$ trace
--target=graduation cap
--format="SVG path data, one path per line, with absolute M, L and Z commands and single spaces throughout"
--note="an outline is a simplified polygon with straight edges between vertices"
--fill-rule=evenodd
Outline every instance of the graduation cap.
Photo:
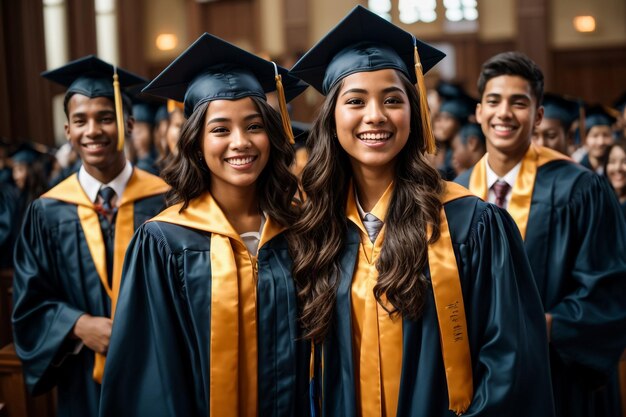
M 130 72 L 109 64 L 93 55 L 89 55 L 76 60 L 56 69 L 40 73 L 45 78 L 67 87 L 66 97 L 73 94 L 80 94 L 90 98 L 105 97 L 113 99 L 115 104 L 118 133 L 118 150 L 123 150 L 125 131 L 123 117 L 121 87 L 127 87 L 146 82 L 147 80 Z
M 11 160 L 15 163 L 27 164 L 31 164 L 37 160 L 41 154 L 33 149 L 28 148 L 24 148 L 17 151 L 11 156 Z
M 447 100 L 459 98 L 465 96 L 466 94 L 462 86 L 456 83 L 452 83 L 447 81 L 440 80 L 437 85 L 435 89 L 443 101 Z
M 295 139 L 294 148 L 299 149 L 304 147 L 308 138 L 309 133 L 313 124 L 308 123 L 296 121 L 292 121 L 291 123 L 294 134 L 294 141 Z
M 161 122 L 161 121 L 168 120 L 169 116 L 167 106 L 168 105 L 164 104 L 160 106 L 159 106 L 155 113 L 154 123 L 157 124 Z
M 418 84 L 423 135 L 427 151 L 433 154 L 436 149 L 429 118 L 423 75 L 446 55 L 429 45 L 416 39 L 413 35 L 385 20 L 362 6 L 358 5 L 295 64 L 290 73 L 305 81 L 326 96 L 331 88 L 348 75 L 360 72 L 393 69 L 400 71 L 414 83 Z
M 589 132 L 592 127 L 599 126 L 607 126 L 611 127 L 615 123 L 616 119 L 610 112 L 601 105 L 593 105 L 586 108 L 585 128 L 585 132 Z
M 153 126 L 156 122 L 155 117 L 159 107 L 162 106 L 163 100 L 152 97 L 146 94 L 142 94 L 141 91 L 148 83 L 143 83 L 139 85 L 130 88 L 126 91 L 130 95 L 132 102 L 132 113 L 135 121 L 149 124 Z
M 551 93 L 544 93 L 543 100 L 544 114 L 544 118 L 559 120 L 567 131 L 571 125 L 579 116 L 579 104 L 578 102 L 557 94 Z
M 486 144 L 486 139 L 482 130 L 480 124 L 474 123 L 466 123 L 460 128 L 459 133 L 462 142 L 466 144 L 468 137 L 476 137 L 480 140 L 482 144 Z
M 462 123 L 466 123 L 468 119 L 471 115 L 475 113 L 477 101 L 466 95 L 464 95 L 457 98 L 451 99 L 445 101 L 441 104 L 439 109 L 439 113 L 445 113 L 449 114 L 456 119 Z
M 293 144 L 293 135 L 286 106 L 286 91 L 290 92 L 289 98 L 293 98 L 303 91 L 306 85 L 288 74 L 287 70 L 270 61 L 261 58 L 215 36 L 204 33 L 161 73 L 144 88 L 143 92 L 184 103 L 184 114 L 188 118 L 199 105 L 215 100 L 236 100 L 241 98 L 254 96 L 266 100 L 266 93 L 277 90 L 284 129 Z M 285 90 L 283 83 L 290 87 Z M 298 93 L 297 85 L 301 85 Z

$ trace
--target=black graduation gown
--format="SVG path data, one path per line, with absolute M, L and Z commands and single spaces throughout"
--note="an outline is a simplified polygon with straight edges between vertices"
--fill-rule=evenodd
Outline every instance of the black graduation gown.
M 119 297 L 103 385 L 100 416 L 205 417 L 210 414 L 210 368 L 229 365 L 210 363 L 212 302 L 211 232 L 156 220 L 147 223 L 138 230 L 129 247 L 125 262 L 123 284 Z M 297 300 L 291 273 L 291 261 L 283 234 L 279 234 L 261 247 L 258 254 L 258 278 L 256 290 L 258 381 L 258 416 L 308 416 L 309 347 L 301 338 L 297 324 Z M 234 411 L 224 410 L 222 415 L 233 415 Z M 214 217 L 206 215 L 204 221 Z
M 545 322 L 536 288 L 517 228 L 507 213 L 474 197 L 465 197 L 444 204 L 459 274 L 465 307 L 474 389 L 472 402 L 464 416 L 521 416 L 548 417 L 554 414 L 551 394 Z M 403 319 L 402 371 L 396 416 L 455 416 L 450 409 L 434 296 L 430 287 L 422 317 L 416 321 Z M 355 365 L 353 358 L 350 290 L 360 243 L 359 229 L 349 221 L 347 243 L 341 259 L 341 276 L 333 322 L 323 346 L 322 415 L 328 417 L 357 417 L 354 381 Z
M 56 386 L 58 395 L 58 416 L 97 416 L 100 396 L 100 386 L 92 378 L 94 363 L 94 352 L 83 346 L 77 355 L 68 354 L 76 347 L 76 341 L 68 338 L 77 319 L 83 314 L 109 317 L 111 312 L 111 301 L 102 284 L 88 246 L 78 215 L 78 205 L 54 199 L 41 197 L 32 203 L 25 214 L 24 223 L 15 247 L 14 308 L 12 319 L 16 352 L 22 361 L 25 381 L 29 391 L 35 395 L 46 392 Z M 164 206 L 163 194 L 158 194 L 134 201 L 134 229 L 159 212 Z
M 0 185 L 0 268 L 12 267 L 12 259 L 13 247 L 16 235 L 16 230 L 19 230 L 20 222 L 16 219 L 19 217 L 17 211 L 19 196 L 17 190 L 12 184 L 7 183 Z
M 525 241 L 525 246 L 545 311 L 553 316 L 550 347 L 551 368 L 557 416 L 594 416 L 594 391 L 616 367 L 618 359 L 626 344 L 626 224 L 615 196 L 606 179 L 569 160 L 555 160 L 538 167 L 532 197 Z M 468 186 L 473 168 L 455 179 L 460 185 Z

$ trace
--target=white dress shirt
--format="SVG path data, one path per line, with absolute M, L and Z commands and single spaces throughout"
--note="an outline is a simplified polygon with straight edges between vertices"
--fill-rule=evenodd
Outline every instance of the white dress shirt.
M 117 199 L 115 199 L 116 206 L 118 206 L 126 186 L 132 175 L 133 169 L 132 164 L 127 160 L 124 169 L 113 180 L 106 184 L 102 183 L 88 173 L 82 165 L 78 174 L 78 181 L 86 194 L 92 203 L 95 203 L 97 199 L 99 190 L 105 187 L 110 187 L 115 191 Z

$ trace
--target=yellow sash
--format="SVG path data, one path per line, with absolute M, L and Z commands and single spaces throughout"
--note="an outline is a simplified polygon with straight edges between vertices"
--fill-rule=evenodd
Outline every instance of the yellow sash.
M 211 276 L 210 397 L 209 401 L 210 415 L 229 415 L 257 417 L 257 335 L 256 312 L 256 291 L 257 265 L 255 257 L 250 256 L 245 245 L 209 192 L 191 201 L 188 207 L 179 215 L 181 204 L 170 207 L 151 220 L 175 224 L 211 233 Z M 267 218 L 261 235 L 260 248 L 285 229 Z
M 537 146 L 531 143 L 527 151 L 522 160 L 522 164 L 515 183 L 511 193 L 511 198 L 507 210 L 517 225 L 524 240 L 528 221 L 536 177 L 538 168 L 547 163 L 556 160 L 571 160 L 570 158 L 558 152 L 546 147 Z M 487 202 L 488 196 L 486 163 L 487 165 L 488 154 L 486 154 L 474 167 L 469 180 L 469 189 L 476 195 Z
M 368 237 L 357 210 L 352 186 L 350 186 L 346 211 L 347 217 L 361 229 L 362 241 L 367 240 L 360 249 L 359 258 L 355 275 L 360 274 L 368 278 L 355 283 L 363 288 L 356 288 L 366 305 L 356 309 L 365 311 L 364 317 L 354 317 L 354 323 L 362 327 L 356 343 L 366 355 L 359 355 L 358 377 L 361 390 L 358 407 L 362 416 L 382 416 L 385 409 L 385 415 L 395 415 L 401 375 L 402 339 L 401 321 L 393 321 L 376 301 L 372 292 L 378 272 L 372 270 L 382 247 L 385 230 L 385 225 L 373 245 L 369 245 Z M 444 209 L 442 207 L 441 214 L 440 238 L 428 247 L 428 259 L 441 337 L 442 352 L 449 395 L 450 409 L 459 415 L 468 409 L 473 396 L 472 369 L 464 306 L 458 270 Z M 442 199 L 443 204 L 471 194 L 468 190 L 454 183 L 447 183 L 446 192 Z M 385 193 L 387 203 L 383 204 L 386 208 L 391 195 L 388 189 Z M 365 251 L 365 246 L 371 247 L 371 256 Z M 363 303 L 353 296 L 353 302 Z M 429 227 L 428 236 L 432 233 Z
M 139 169 L 133 169 L 133 173 L 120 199 L 116 218 L 112 278 L 112 286 L 109 286 L 105 246 L 98 216 L 93 203 L 89 199 L 80 185 L 77 174 L 71 176 L 44 194 L 42 198 L 54 199 L 77 205 L 77 212 L 90 253 L 100 280 L 107 294 L 111 299 L 111 319 L 114 316 L 121 280 L 124 257 L 126 250 L 134 232 L 134 202 L 147 197 L 165 193 L 169 187 L 160 178 Z M 95 359 L 93 377 L 97 382 L 101 382 L 104 370 L 105 356 L 97 353 Z

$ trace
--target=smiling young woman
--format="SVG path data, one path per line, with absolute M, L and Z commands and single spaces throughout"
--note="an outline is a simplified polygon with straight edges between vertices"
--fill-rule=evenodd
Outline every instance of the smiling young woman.
M 359 5 L 292 68 L 291 72 L 327 96 L 306 142 L 310 158 L 302 174 L 302 187 L 307 197 L 299 220 L 291 227 L 294 237 L 294 274 L 302 305 L 301 319 L 308 338 L 315 342 L 312 358 L 312 405 L 320 405 L 324 416 L 446 416 L 452 412 L 473 415 L 496 415 L 513 408 L 521 415 L 552 416 L 544 317 L 521 241 L 512 219 L 497 207 L 482 202 L 460 186 L 443 181 L 436 170 L 429 165 L 426 153 L 435 151 L 421 74 L 438 62 L 444 55 Z M 533 370 L 520 364 L 534 362 Z
M 112 335 L 103 387 L 102 416 L 135 415 L 165 416 L 230 415 L 253 417 L 260 415 L 293 416 L 308 408 L 308 347 L 301 339 L 297 319 L 297 301 L 291 276 L 290 239 L 286 228 L 297 219 L 298 208 L 293 202 L 298 182 L 289 169 L 294 157 L 285 121 L 266 101 L 266 93 L 276 89 L 275 72 L 296 84 L 285 70 L 209 34 L 203 35 L 143 90 L 185 103 L 185 117 L 175 155 L 162 175 L 171 188 L 169 196 L 170 207 L 141 227 L 129 248 L 124 273 L 127 279 L 118 303 L 117 322 Z M 296 93 L 303 91 L 304 86 L 296 86 Z M 137 371 L 129 376 L 129 367 Z

